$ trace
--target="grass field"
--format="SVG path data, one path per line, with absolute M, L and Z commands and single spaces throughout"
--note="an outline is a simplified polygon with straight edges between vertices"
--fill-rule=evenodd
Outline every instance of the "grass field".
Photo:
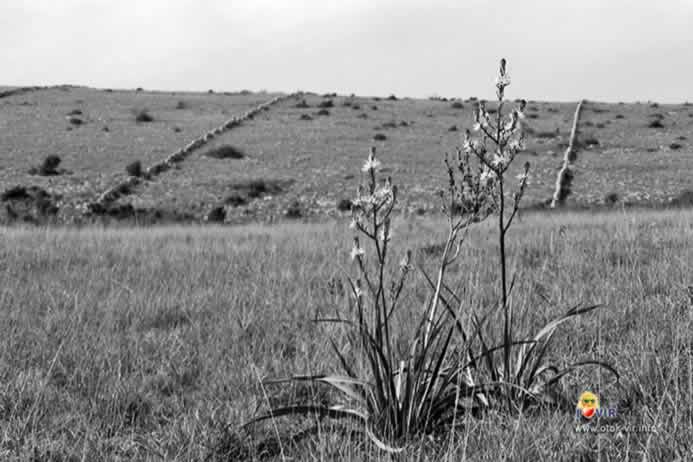
M 126 178 L 126 166 L 139 160 L 146 169 L 210 130 L 276 96 L 268 93 L 169 93 L 60 86 L 0 95 L 0 221 L 0 256 L 0 460 L 10 460 L 691 460 L 693 423 L 693 210 L 663 208 L 693 203 L 690 169 L 693 108 L 689 105 L 585 103 L 579 126 L 579 155 L 566 211 L 541 209 L 552 194 L 575 110 L 575 103 L 529 102 L 526 114 L 527 147 L 508 174 L 515 176 L 527 160 L 532 165 L 523 204 L 532 210 L 522 210 L 508 237 L 510 270 L 518 279 L 513 291 L 515 340 L 528 337 L 576 304 L 602 304 L 602 308 L 561 325 L 545 360 L 561 369 L 575 361 L 597 359 L 615 366 L 619 380 L 592 366 L 563 378 L 555 405 L 510 412 L 497 405 L 478 415 L 466 414 L 454 429 L 407 441 L 402 455 L 384 453 L 354 425 L 329 419 L 280 417 L 244 428 L 240 425 L 276 406 L 307 401 L 335 402 L 334 392 L 311 385 L 266 385 L 265 380 L 295 375 L 341 372 L 331 341 L 357 363 L 359 357 L 341 326 L 314 322 L 316 318 L 347 310 L 351 295 L 346 277 L 357 273 L 349 254 L 354 234 L 347 229 L 348 208 L 363 177 L 359 170 L 371 145 L 400 190 L 394 223 L 394 260 L 413 250 L 414 278 L 391 322 L 398 350 L 406 347 L 428 294 L 422 269 L 433 273 L 443 254 L 446 230 L 437 195 L 447 182 L 443 156 L 462 144 L 464 129 L 472 126 L 472 99 L 443 100 L 303 94 L 278 104 L 230 130 L 171 169 L 134 187 L 116 204 L 142 210 L 175 212 L 171 220 L 199 223 L 214 207 L 223 206 L 226 221 L 240 226 L 134 226 L 126 219 L 116 228 L 74 218 L 79 205 Z M 463 298 L 461 320 L 490 314 L 482 332 L 492 346 L 503 342 L 503 313 L 491 309 L 499 303 L 496 229 L 490 220 L 473 226 L 459 258 L 447 273 Z M 598 421 L 604 433 L 580 433 L 574 409 L 580 394 L 587 389 L 598 392 L 603 408 L 616 409 L 616 416 Z M 38 212 L 51 214 L 51 225 L 78 222 L 83 227 L 21 225 Z M 59 169 L 45 169 L 48 155 L 60 156 Z M 227 146 L 227 157 L 209 156 L 210 150 Z
M 213 141 L 209 148 L 230 144 L 246 154 L 245 159 L 216 159 L 205 156 L 205 148 L 170 171 L 139 186 L 119 203 L 141 208 L 175 210 L 201 219 L 213 206 L 226 205 L 228 221 L 237 223 L 284 219 L 288 208 L 294 208 L 293 218 L 318 218 L 339 215 L 335 207 L 341 199 L 350 198 L 357 166 L 373 144 L 389 167 L 385 172 L 396 178 L 408 197 L 401 209 L 415 213 L 431 213 L 439 208 L 434 199 L 445 174 L 442 165 L 443 155 L 460 145 L 463 131 L 471 125 L 471 102 L 314 95 L 305 94 L 306 107 L 295 107 L 298 100 L 289 100 Z M 68 211 L 125 178 L 125 166 L 138 159 L 148 167 L 224 121 L 276 95 L 270 94 L 222 93 L 173 93 L 138 91 L 108 91 L 77 87 L 57 87 L 0 98 L 0 191 L 17 185 L 38 186 L 60 196 L 61 210 Z M 634 205 L 663 205 L 693 188 L 689 177 L 691 149 L 689 137 L 693 124 L 693 109 L 690 105 L 624 104 L 588 103 L 583 112 L 579 138 L 585 144 L 578 158 L 570 205 L 591 206 L 607 203 Z M 530 102 L 527 113 L 528 149 L 515 164 L 519 169 L 526 159 L 533 164 L 524 205 L 529 206 L 549 200 L 567 141 L 576 103 Z M 60 155 L 64 174 L 45 177 L 27 174 L 48 155 Z M 238 190 L 250 181 L 266 185 L 266 191 L 234 201 Z M 136 112 L 146 109 L 154 119 L 148 123 L 136 123 Z M 68 113 L 79 110 L 80 125 L 70 124 Z M 655 120 L 661 127 L 648 127 Z M 322 108 L 329 114 L 317 115 Z
M 588 368 L 564 381 L 564 392 L 572 403 L 585 388 L 598 391 L 603 402 L 619 410 L 614 426 L 653 424 L 657 433 L 619 432 L 596 435 L 576 433 L 574 407 L 551 409 L 515 416 L 492 412 L 479 419 L 467 417 L 458 431 L 413 445 L 398 459 L 385 453 L 330 421 L 277 419 L 246 434 L 237 427 L 272 403 L 289 401 L 324 390 L 260 387 L 260 379 L 303 373 L 331 372 L 337 368 L 327 339 L 343 342 L 342 330 L 314 324 L 313 317 L 344 305 L 343 271 L 354 274 L 348 255 L 351 237 L 345 223 L 234 227 L 172 227 L 137 229 L 4 229 L 0 235 L 0 359 L 0 459 L 29 460 L 281 460 L 283 455 L 293 460 L 687 460 L 692 456 L 693 402 L 693 302 L 687 296 L 693 258 L 693 213 L 686 211 L 632 212 L 535 214 L 524 216 L 510 234 L 511 263 L 519 278 L 515 293 L 520 331 L 527 333 L 576 302 L 603 303 L 605 308 L 560 327 L 558 344 L 549 352 L 556 363 L 593 356 L 613 363 L 622 375 L 619 384 Z M 459 286 L 469 289 L 465 310 L 483 312 L 494 299 L 496 285 L 490 260 L 496 252 L 489 222 L 474 228 L 452 273 Z M 435 264 L 444 230 L 435 219 L 412 217 L 395 223 L 398 242 L 415 250 L 415 260 L 428 268 Z M 419 307 L 424 285 L 419 276 L 396 323 L 404 326 Z M 301 431 L 317 424 L 319 429 L 301 437 Z

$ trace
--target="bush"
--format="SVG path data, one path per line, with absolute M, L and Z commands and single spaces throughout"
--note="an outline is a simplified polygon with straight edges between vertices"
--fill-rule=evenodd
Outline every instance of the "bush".
M 672 199 L 671 204 L 678 207 L 693 207 L 693 190 L 684 190 L 677 196 Z
M 69 123 L 74 126 L 79 126 L 85 123 L 84 122 L 82 119 L 73 116 L 68 118 Z
M 320 109 L 316 114 L 319 116 L 329 116 L 330 114 L 329 110 L 327 109 Z
M 678 150 L 682 148 L 683 147 L 681 144 L 674 142 L 669 145 L 669 148 L 672 150 Z
M 235 207 L 242 206 L 247 204 L 247 198 L 237 193 L 233 193 L 226 197 L 224 201 L 225 204 L 228 205 Z
M 612 205 L 616 204 L 619 200 L 619 195 L 615 192 L 611 192 L 607 194 L 606 194 L 604 198 L 604 201 L 606 205 Z
M 598 146 L 599 145 L 599 141 L 595 138 L 590 136 L 588 136 L 581 140 L 581 144 L 586 147 Z
M 83 114 L 82 110 L 78 109 L 74 109 L 67 113 L 69 114 L 66 115 L 70 116 L 83 115 Z
M 61 158 L 56 155 L 48 155 L 44 160 L 39 168 L 37 174 L 39 175 L 46 176 L 59 175 L 58 167 L 61 162 Z
M 616 114 L 615 117 L 615 119 L 623 119 L 626 117 L 622 114 Z
M 143 173 L 143 170 L 141 161 L 137 160 L 132 162 L 126 166 L 126 171 L 130 176 L 137 177 L 142 177 Z
M 205 216 L 204 221 L 211 223 L 224 223 L 226 216 L 226 212 L 223 206 L 217 206 L 212 208 L 209 213 Z
M 136 122 L 141 123 L 148 123 L 153 121 L 154 120 L 153 116 L 150 115 L 146 109 L 145 109 L 138 111 L 135 118 Z
M 303 216 L 303 211 L 301 206 L 298 201 L 293 201 L 287 208 L 283 214 L 288 218 L 295 219 L 299 218 Z
M 360 110 L 361 108 L 362 107 L 358 104 L 352 104 L 351 107 L 353 110 Z
M 455 125 L 451 125 L 453 126 L 449 127 L 448 131 L 453 132 L 454 132 L 458 131 L 458 127 Z
M 330 99 L 326 100 L 323 100 L 319 105 L 320 108 L 324 108 L 325 109 L 334 107 L 334 104 L 332 100 Z
M 650 121 L 648 125 L 649 128 L 657 128 L 657 129 L 665 127 L 664 126 L 660 119 L 656 119 L 651 121 Z
M 554 131 L 543 131 L 535 133 L 534 137 L 545 139 L 556 138 L 559 134 Z
M 229 145 L 223 145 L 211 149 L 207 151 L 204 155 L 207 157 L 217 159 L 242 159 L 246 157 L 244 153 L 236 147 Z
M 303 114 L 300 116 L 300 120 L 304 120 L 308 121 L 313 120 L 313 116 L 312 118 L 309 114 Z
M 378 106 L 376 105 L 372 105 L 371 108 L 373 111 L 377 111 L 378 110 Z
M 307 103 L 305 99 L 300 100 L 295 106 L 297 108 L 305 109 L 306 108 L 310 108 L 309 104 Z
M 235 193 L 244 194 L 247 198 L 254 199 L 258 198 L 266 194 L 276 194 L 282 192 L 282 187 L 278 181 L 257 179 L 238 183 L 231 185 L 231 187 Z
M 387 140 L 387 136 L 384 134 L 380 133 L 376 133 L 373 138 L 376 141 L 383 141 Z
M 176 109 L 179 110 L 183 110 L 188 108 L 188 106 L 186 102 L 184 101 L 178 101 L 176 105 Z
M 396 101 L 399 99 L 393 94 L 392 94 L 386 98 L 387 100 L 392 101 Z
M 365 113 L 362 113 L 356 117 L 362 119 L 367 119 L 368 117 L 369 116 Z
M 459 101 L 456 101 L 451 104 L 451 108 L 456 109 L 462 109 L 464 108 L 464 104 L 463 103 Z
M 176 126 L 172 128 L 175 133 L 179 133 L 183 131 L 182 130 L 180 127 Z
M 351 211 L 352 207 L 352 202 L 350 199 L 344 198 L 338 201 L 336 205 L 337 210 L 341 212 Z

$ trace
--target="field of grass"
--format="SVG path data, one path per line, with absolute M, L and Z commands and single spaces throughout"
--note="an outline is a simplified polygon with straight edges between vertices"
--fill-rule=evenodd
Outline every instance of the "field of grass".
M 471 124 L 472 102 L 315 95 L 305 94 L 305 107 L 296 107 L 297 100 L 289 100 L 220 137 L 209 148 L 230 144 L 245 154 L 244 159 L 216 159 L 205 156 L 206 148 L 193 155 L 174 169 L 142 185 L 119 202 L 140 208 L 174 210 L 201 218 L 214 206 L 225 205 L 229 222 L 267 221 L 284 218 L 289 207 L 295 210 L 291 217 L 321 217 L 338 215 L 336 202 L 351 197 L 356 167 L 373 145 L 381 157 L 408 197 L 402 208 L 405 212 L 428 213 L 439 209 L 435 197 L 443 178 L 442 156 L 461 144 L 461 135 Z M 0 191 L 17 185 L 41 187 L 58 196 L 61 210 L 69 211 L 125 178 L 127 164 L 139 159 L 146 168 L 207 131 L 276 95 L 236 93 L 173 93 L 138 91 L 108 91 L 77 87 L 56 87 L 0 98 Z M 688 175 L 692 150 L 689 138 L 693 124 L 693 109 L 690 105 L 624 104 L 587 103 L 583 113 L 579 139 L 585 143 L 578 159 L 570 204 L 595 205 L 607 202 L 648 205 L 665 204 L 692 187 Z M 527 160 L 533 164 L 524 204 L 530 206 L 550 199 L 567 140 L 576 103 L 530 102 L 527 112 L 528 149 L 515 164 L 517 169 Z M 44 177 L 26 173 L 49 155 L 60 155 L 64 174 Z M 249 182 L 267 184 L 267 191 L 237 199 L 239 189 Z M 154 121 L 136 123 L 136 112 L 147 109 Z M 79 110 L 80 125 L 70 124 L 68 113 Z M 662 127 L 648 127 L 654 121 Z
M 338 370 L 328 341 L 343 342 L 344 331 L 312 322 L 317 313 L 326 314 L 345 304 L 344 273 L 355 271 L 347 256 L 352 240 L 345 223 L 225 227 L 170 227 L 139 229 L 68 229 L 4 228 L 0 238 L 0 458 L 28 460 L 279 460 L 284 456 L 293 460 L 690 460 L 693 453 L 690 437 L 693 427 L 693 303 L 685 289 L 692 284 L 693 213 L 689 211 L 630 211 L 523 215 L 509 235 L 511 266 L 519 277 L 514 293 L 520 332 L 530 332 L 578 302 L 605 304 L 605 308 L 560 327 L 556 347 L 550 351 L 553 363 L 595 357 L 614 364 L 622 376 L 618 384 L 592 368 L 567 378 L 563 391 L 572 404 L 585 388 L 599 392 L 603 404 L 619 409 L 614 426 L 653 424 L 656 434 L 624 431 L 602 434 L 577 434 L 573 405 L 512 416 L 491 412 L 478 419 L 468 415 L 456 432 L 412 445 L 398 458 L 379 451 L 364 438 L 327 419 L 320 421 L 281 418 L 245 433 L 238 426 L 274 403 L 321 396 L 321 389 L 260 386 L 261 379 Z M 451 273 L 468 295 L 464 310 L 483 314 L 497 297 L 493 261 L 496 250 L 490 222 L 474 227 Z M 410 245 L 416 262 L 429 268 L 436 264 L 445 230 L 435 218 L 411 217 L 395 222 L 398 256 Z M 280 157 L 285 132 L 264 130 L 259 122 L 238 144 L 252 147 L 251 157 L 276 160 L 272 171 L 284 174 L 291 162 Z M 335 148 L 316 161 L 318 144 L 300 140 L 317 151 L 307 152 L 315 169 L 344 164 L 343 175 L 356 169 L 339 155 L 353 155 L 370 141 L 344 142 L 361 129 L 348 126 L 327 140 Z M 404 327 L 421 305 L 425 285 L 419 273 L 395 324 Z M 414 157 L 411 147 L 397 165 L 397 175 L 424 167 L 430 160 Z M 287 108 L 272 123 L 288 132 L 308 130 L 288 121 L 297 114 Z M 251 131 L 257 141 L 263 132 L 269 136 L 262 146 L 248 142 Z M 422 113 L 445 105 L 417 102 Z M 314 141 L 335 132 L 316 127 Z M 491 322 L 489 335 L 498 337 L 500 325 Z M 330 183 L 315 170 L 311 177 Z M 337 116 L 321 123 L 338 123 Z M 414 133 L 407 138 L 417 147 Z

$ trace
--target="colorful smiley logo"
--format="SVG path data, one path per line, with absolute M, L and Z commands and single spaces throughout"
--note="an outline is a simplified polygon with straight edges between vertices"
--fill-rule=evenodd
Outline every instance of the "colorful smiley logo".
M 577 404 L 577 408 L 581 413 L 584 418 L 591 419 L 596 413 L 600 406 L 599 403 L 599 399 L 597 395 L 589 391 L 584 391 L 580 396 Z

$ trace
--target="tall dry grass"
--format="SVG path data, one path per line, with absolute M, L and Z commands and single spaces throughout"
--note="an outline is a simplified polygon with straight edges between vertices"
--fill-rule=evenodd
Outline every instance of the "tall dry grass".
M 274 429 L 269 427 L 249 436 L 234 430 L 264 405 L 321 392 L 310 387 L 262 392 L 257 377 L 287 376 L 298 370 L 317 373 L 333 366 L 330 341 L 345 342 L 344 331 L 323 331 L 311 322 L 316 312 L 346 298 L 334 280 L 342 275 L 336 264 L 349 265 L 349 255 L 342 245 L 352 234 L 341 225 L 284 225 L 271 228 L 168 228 L 137 230 L 71 230 L 5 229 L 0 236 L 1 294 L 0 428 L 2 459 L 47 456 L 93 460 L 133 459 L 224 460 L 234 454 L 253 459 L 267 453 L 280 459 Z M 536 215 L 524 217 L 509 237 L 511 267 L 528 276 L 517 283 L 513 295 L 523 302 L 517 328 L 523 333 L 561 313 L 554 307 L 581 298 L 586 302 L 601 301 L 609 309 L 564 327 L 562 340 L 550 354 L 558 363 L 586 352 L 620 366 L 622 388 L 599 386 L 599 375 L 572 376 L 565 385 L 574 400 L 585 387 L 599 390 L 602 401 L 619 406 L 619 425 L 655 423 L 658 434 L 584 435 L 574 432 L 574 409 L 512 416 L 491 412 L 482 419 L 470 418 L 444 442 L 426 439 L 407 451 L 407 457 L 452 460 L 555 460 L 596 459 L 597 452 L 612 459 L 685 460 L 690 453 L 691 405 L 691 306 L 684 289 L 691 283 L 692 212 L 630 212 L 625 213 Z M 285 455 L 300 458 L 309 451 L 318 457 L 346 460 L 387 457 L 364 439 L 334 429 L 327 419 L 293 424 L 277 419 Z M 451 274 L 468 287 L 474 309 L 488 305 L 496 280 L 488 262 L 496 252 L 489 222 L 472 229 Z M 413 261 L 430 266 L 440 259 L 441 222 L 393 220 L 393 232 L 400 242 L 413 250 Z M 396 327 L 409 327 L 419 305 L 396 316 Z M 319 424 L 323 432 L 300 440 L 300 430 Z M 427 283 L 419 276 L 413 291 L 423 297 Z

